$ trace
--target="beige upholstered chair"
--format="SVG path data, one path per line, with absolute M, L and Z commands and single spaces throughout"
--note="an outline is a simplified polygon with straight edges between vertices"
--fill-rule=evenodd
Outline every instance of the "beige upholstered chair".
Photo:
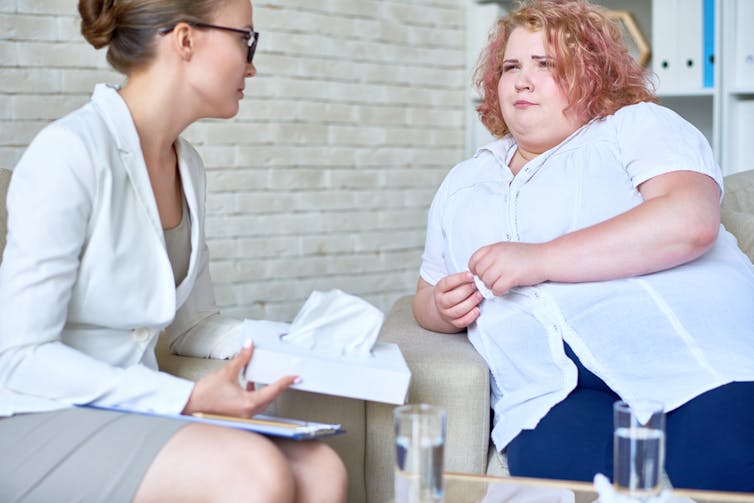
M 422 329 L 415 323 L 411 310 L 411 295 L 398 300 L 388 314 L 380 335 L 380 340 L 399 344 L 412 373 L 408 401 L 442 405 L 448 409 L 448 435 L 446 449 L 446 469 L 453 471 L 500 474 L 506 471 L 492 455 L 488 464 L 488 444 L 490 419 L 488 371 L 484 363 L 463 334 L 439 334 Z M 287 391 L 272 407 L 270 412 L 285 416 L 342 423 L 348 433 L 327 440 L 342 457 L 349 471 L 349 503 L 381 503 L 392 498 L 393 462 L 392 405 L 293 391 Z M 726 194 L 723 204 L 722 219 L 725 226 L 738 237 L 740 245 L 750 258 L 754 258 L 754 170 L 725 177 Z M 158 347 L 158 357 L 163 370 L 192 379 L 197 378 L 222 365 L 222 361 L 181 357 L 169 354 L 163 340 Z M 0 169 L 0 246 L 5 242 L 5 192 L 10 173 Z
M 721 220 L 726 229 L 736 236 L 739 246 L 754 263 L 754 170 L 728 175 L 725 179 L 725 194 L 722 205 L 721 214 Z

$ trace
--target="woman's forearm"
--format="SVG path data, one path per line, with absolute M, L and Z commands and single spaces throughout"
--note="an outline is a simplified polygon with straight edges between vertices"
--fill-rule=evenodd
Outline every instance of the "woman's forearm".
M 574 283 L 609 280 L 637 276 L 670 268 L 691 261 L 706 252 L 715 241 L 719 227 L 719 189 L 715 181 L 705 175 L 688 172 L 674 172 L 653 178 L 639 187 L 645 201 L 629 211 L 592 226 L 564 235 L 545 243 L 499 242 L 481 248 L 474 253 L 469 262 L 469 270 L 478 277 L 497 295 L 501 295 L 516 287 L 536 285 L 546 281 Z
M 648 181 L 639 188 L 646 201 L 631 210 L 601 223 L 560 237 L 543 245 L 542 258 L 543 275 L 547 280 L 563 282 L 597 281 L 636 276 L 667 269 L 694 260 L 706 252 L 714 244 L 719 228 L 719 188 L 711 178 L 693 172 L 673 172 Z

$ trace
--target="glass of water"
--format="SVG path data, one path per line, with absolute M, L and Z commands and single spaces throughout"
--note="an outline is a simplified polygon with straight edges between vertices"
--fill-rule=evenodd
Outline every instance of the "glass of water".
M 443 408 L 424 404 L 409 404 L 394 409 L 395 442 L 396 450 L 395 481 L 395 503 L 438 503 L 443 501 L 443 485 L 444 447 L 446 435 L 446 413 Z
M 616 490 L 640 501 L 658 495 L 662 489 L 661 484 L 664 467 L 665 445 L 665 415 L 662 403 L 649 400 L 637 400 L 629 404 L 621 400 L 614 404 L 614 475 L 613 482 Z

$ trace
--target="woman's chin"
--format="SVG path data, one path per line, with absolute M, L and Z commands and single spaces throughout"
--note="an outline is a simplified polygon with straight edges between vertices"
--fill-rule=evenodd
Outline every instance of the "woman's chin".
M 221 110 L 218 110 L 216 114 L 215 114 L 210 118 L 223 119 L 229 119 L 234 117 L 238 114 L 239 110 L 239 105 L 237 101 L 234 105 Z

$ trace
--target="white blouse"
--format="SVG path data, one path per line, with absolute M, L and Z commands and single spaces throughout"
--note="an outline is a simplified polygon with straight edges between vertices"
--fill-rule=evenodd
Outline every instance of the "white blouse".
M 500 451 L 523 429 L 532 429 L 547 412 L 573 390 L 577 381 L 577 368 L 565 354 L 562 341 L 568 342 L 585 367 L 603 379 L 621 398 L 630 402 L 643 398 L 659 399 L 669 411 L 706 391 L 732 381 L 754 379 L 754 267 L 737 246 L 734 236 L 721 227 L 716 243 L 703 257 L 672 269 L 628 279 L 572 284 L 550 282 L 531 287 L 517 288 L 502 296 L 482 301 L 478 320 L 468 328 L 469 339 L 490 366 L 492 386 L 491 401 L 495 413 L 492 438 Z M 431 285 L 449 274 L 467 270 L 470 257 L 479 247 L 500 241 L 543 242 L 592 225 L 629 210 L 643 201 L 637 187 L 651 177 L 678 170 L 691 170 L 709 175 L 722 187 L 722 174 L 703 135 L 671 110 L 648 102 L 625 107 L 606 119 L 591 121 L 557 146 L 529 162 L 515 177 L 507 166 L 517 147 L 510 135 L 480 149 L 474 157 L 455 166 L 439 188 L 429 212 L 426 243 L 420 274 Z

